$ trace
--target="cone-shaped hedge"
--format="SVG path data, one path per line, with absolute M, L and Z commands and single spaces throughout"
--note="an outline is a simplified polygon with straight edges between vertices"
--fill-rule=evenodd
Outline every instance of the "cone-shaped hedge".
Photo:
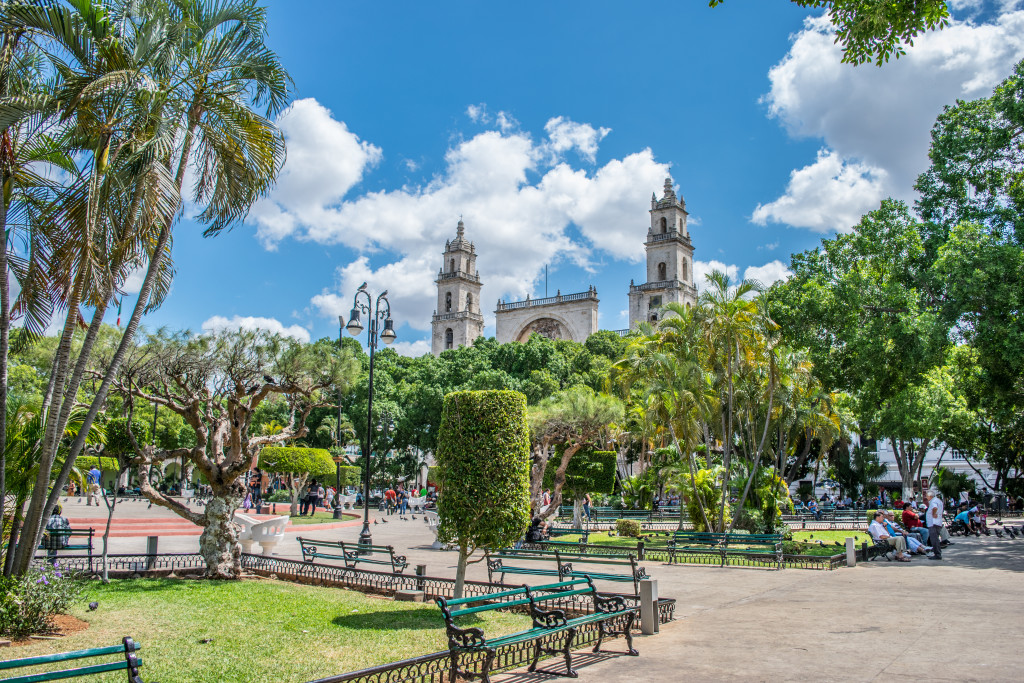
M 529 492 L 530 458 L 529 436 L 526 418 L 526 396 L 518 392 L 504 390 L 500 391 L 461 391 L 448 394 L 444 400 L 436 453 L 437 471 L 441 493 L 438 503 L 439 525 L 439 540 L 456 545 L 461 548 L 456 593 L 460 595 L 466 560 L 479 547 L 499 548 L 509 546 L 521 539 L 530 521 Z

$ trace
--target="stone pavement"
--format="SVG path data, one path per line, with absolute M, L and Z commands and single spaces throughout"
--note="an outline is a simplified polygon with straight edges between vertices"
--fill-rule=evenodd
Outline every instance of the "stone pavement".
M 1024 541 L 992 537 L 956 538 L 940 563 L 917 557 L 909 564 L 881 560 L 833 571 L 669 566 L 654 562 L 645 563 L 648 573 L 659 581 L 659 595 L 677 599 L 676 619 L 655 636 L 637 638 L 638 657 L 580 651 L 574 657 L 582 683 L 615 683 L 648 680 L 667 681 L 876 681 L 901 677 L 943 681 L 1023 681 L 1021 608 L 1024 602 Z M 426 564 L 428 576 L 454 577 L 457 553 L 429 549 L 433 538 L 419 514 L 404 521 L 371 511 L 373 540 L 405 552 L 411 565 Z M 356 541 L 360 525 L 343 528 L 290 527 L 277 555 L 300 559 L 296 536 Z M 198 548 L 198 536 L 160 536 L 160 552 L 195 552 Z M 141 502 L 118 506 L 118 516 L 159 519 L 173 514 Z M 549 676 L 518 671 L 494 676 L 495 683 L 538 683 L 555 679 Z M 112 552 L 144 552 L 145 537 L 111 539 Z M 78 507 L 73 501 L 65 507 L 69 517 L 95 516 L 95 508 Z M 486 579 L 486 568 L 480 563 L 470 566 L 469 578 Z M 620 649 L 622 640 L 612 640 L 608 649 Z M 598 586 L 619 592 L 623 584 Z M 560 664 L 552 660 L 547 667 L 557 670 Z

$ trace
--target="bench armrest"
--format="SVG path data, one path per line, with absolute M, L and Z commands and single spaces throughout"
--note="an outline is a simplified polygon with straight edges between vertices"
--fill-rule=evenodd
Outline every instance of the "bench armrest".
M 531 611 L 531 615 L 534 628 L 554 628 L 566 626 L 567 620 L 564 610 L 559 609 L 545 610 L 540 608 L 533 604 Z
M 626 611 L 627 607 L 624 600 L 621 596 L 603 596 L 595 592 L 594 595 L 594 607 L 596 612 L 603 613 L 613 613 Z
M 450 619 L 446 619 L 446 627 L 448 639 L 449 649 L 470 648 L 480 647 L 486 644 L 483 629 L 473 627 L 462 629 L 451 623 Z

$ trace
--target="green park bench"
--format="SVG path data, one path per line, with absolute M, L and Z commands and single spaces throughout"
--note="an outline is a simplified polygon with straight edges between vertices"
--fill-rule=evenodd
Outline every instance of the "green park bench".
M 92 527 L 88 529 L 64 529 L 46 530 L 40 543 L 38 549 L 47 551 L 47 558 L 49 562 L 59 557 L 61 552 L 76 551 L 82 551 L 88 556 L 90 569 L 92 567 L 93 543 L 95 531 Z
M 495 574 L 501 574 L 500 583 L 505 583 L 505 574 L 532 575 L 562 578 L 558 561 L 557 554 L 553 551 L 521 549 L 491 550 L 487 549 L 484 554 L 488 572 L 488 578 L 491 583 L 497 583 L 494 579 Z M 554 562 L 554 567 L 545 567 L 527 563 L 542 563 L 547 564 Z
M 679 531 L 673 534 L 667 545 L 670 562 L 675 562 L 679 552 L 696 551 L 713 553 L 720 557 L 721 566 L 725 566 L 730 556 L 748 557 L 754 555 L 771 556 L 777 569 L 783 568 L 782 545 L 782 536 L 775 534 L 750 534 Z
M 581 543 L 586 543 L 589 536 L 590 531 L 584 528 L 562 527 L 551 526 L 548 530 L 549 536 L 554 537 L 572 535 L 579 535 L 581 538 Z
M 395 555 L 393 546 L 369 545 L 339 541 L 332 541 L 309 539 L 298 537 L 304 561 L 311 562 L 317 559 L 338 560 L 342 561 L 347 569 L 354 569 L 359 564 L 373 564 L 390 566 L 393 573 L 402 573 L 408 565 L 408 561 L 405 556 Z
M 622 635 L 626 637 L 629 655 L 635 656 L 639 654 L 633 647 L 631 630 L 636 616 L 636 612 L 628 608 L 621 596 L 607 596 L 599 594 L 589 578 L 583 578 L 531 588 L 526 586 L 483 596 L 475 596 L 449 600 L 442 598 L 435 599 L 445 619 L 451 665 L 450 680 L 481 677 L 484 683 L 490 683 L 490 672 L 499 648 L 533 641 L 535 649 L 533 660 L 528 670 L 535 673 L 541 654 L 563 655 L 566 665 L 566 676 L 577 677 L 572 667 L 571 652 L 576 631 L 582 626 L 594 623 L 598 625 L 598 641 L 592 652 L 599 652 L 605 635 Z M 490 639 L 480 627 L 461 628 L 454 623 L 458 617 L 528 605 L 533 625 L 526 630 Z M 542 609 L 537 603 L 574 597 L 591 596 L 593 612 L 569 618 L 563 609 Z M 480 675 L 459 669 L 459 654 L 485 653 Z M 623 621 L 622 628 L 610 628 L 608 622 Z M 542 674 L 560 675 L 555 672 L 542 670 Z M 557 636 L 565 634 L 564 641 Z M 561 639 L 562 647 L 556 646 Z
M 489 579 L 493 584 L 495 574 L 501 574 L 500 583 L 505 584 L 505 574 L 518 574 L 548 576 L 556 576 L 561 580 L 588 576 L 595 580 L 632 583 L 634 596 L 639 594 L 639 581 L 647 577 L 645 568 L 639 566 L 635 556 L 631 552 L 624 555 L 600 555 L 570 552 L 556 548 L 551 550 L 513 549 L 505 549 L 498 551 L 487 551 L 486 556 Z M 628 573 L 615 573 L 607 571 L 597 572 L 590 570 L 581 570 L 573 565 L 594 565 L 628 567 Z M 524 563 L 542 563 L 553 562 L 554 566 L 545 567 L 532 565 L 524 566 Z
M 142 647 L 129 637 L 125 637 L 120 645 L 0 661 L 0 672 L 23 669 L 104 657 L 115 655 L 124 655 L 122 660 L 88 664 L 75 668 L 45 671 L 23 674 L 1 679 L 5 683 L 33 683 L 83 677 L 114 671 L 126 671 L 128 683 L 144 683 L 138 672 L 143 662 L 135 654 Z

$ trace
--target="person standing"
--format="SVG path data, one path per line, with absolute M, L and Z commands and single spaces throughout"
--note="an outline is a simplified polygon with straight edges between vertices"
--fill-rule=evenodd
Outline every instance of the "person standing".
M 100 484 L 101 473 L 97 465 L 94 465 L 87 474 L 87 483 L 88 491 L 87 506 L 92 505 L 94 499 L 96 506 L 99 506 Z
M 930 559 L 937 560 L 941 560 L 941 530 L 943 523 L 944 504 L 940 496 L 935 491 L 930 491 L 925 495 L 928 502 L 928 507 L 926 513 L 926 521 L 929 531 L 929 545 L 933 548 L 933 553 Z
M 592 500 L 590 494 L 586 493 L 583 500 L 583 511 L 586 518 L 588 525 L 591 521 L 591 504 Z

